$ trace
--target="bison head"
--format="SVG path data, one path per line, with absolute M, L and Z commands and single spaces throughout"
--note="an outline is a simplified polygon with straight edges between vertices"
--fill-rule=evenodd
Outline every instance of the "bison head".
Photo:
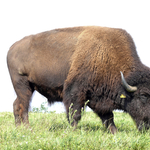
M 121 71 L 121 76 L 122 84 L 128 96 L 126 97 L 124 105 L 125 111 L 127 111 L 131 116 L 136 123 L 138 129 L 141 130 L 144 128 L 145 129 L 149 129 L 150 125 L 150 86 L 147 82 L 137 85 L 137 88 L 136 86 L 132 86 L 127 83 L 122 72 Z

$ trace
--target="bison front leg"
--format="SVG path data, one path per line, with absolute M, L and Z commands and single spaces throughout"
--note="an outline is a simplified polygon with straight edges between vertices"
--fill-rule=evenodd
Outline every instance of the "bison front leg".
M 117 129 L 114 123 L 114 119 L 113 114 L 111 111 L 110 113 L 104 114 L 98 113 L 100 114 L 98 114 L 106 128 L 109 129 L 112 134 L 115 134 L 117 131 Z
M 71 103 L 71 104 L 66 106 L 67 116 L 69 122 L 74 128 L 75 126 L 75 130 L 76 129 L 78 122 L 81 118 L 81 108 L 79 104 Z
M 81 110 L 82 106 L 80 102 L 78 97 L 73 95 L 69 97 L 70 96 L 66 97 L 66 95 L 64 95 L 64 97 L 63 101 L 66 108 L 67 117 L 69 122 L 72 126 L 76 128 L 79 120 L 81 119 Z
M 79 89 L 77 82 L 68 84 L 67 81 L 64 86 L 63 96 L 63 100 L 66 110 L 68 120 L 70 124 L 76 128 L 79 120 L 81 119 L 81 109 L 84 105 L 84 97 L 80 90 Z

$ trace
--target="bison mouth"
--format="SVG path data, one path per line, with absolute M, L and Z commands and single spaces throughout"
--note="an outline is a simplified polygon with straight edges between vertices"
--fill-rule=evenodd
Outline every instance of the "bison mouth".
M 137 126 L 139 131 L 141 131 L 148 130 L 150 127 L 150 123 L 149 125 L 148 121 L 141 121 L 139 125 Z

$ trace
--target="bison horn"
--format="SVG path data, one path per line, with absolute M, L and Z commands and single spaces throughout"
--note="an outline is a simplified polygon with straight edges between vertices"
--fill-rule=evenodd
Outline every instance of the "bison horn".
M 120 70 L 122 83 L 125 89 L 129 92 L 134 92 L 138 89 L 137 88 L 136 86 L 130 86 L 126 81 L 122 72 Z

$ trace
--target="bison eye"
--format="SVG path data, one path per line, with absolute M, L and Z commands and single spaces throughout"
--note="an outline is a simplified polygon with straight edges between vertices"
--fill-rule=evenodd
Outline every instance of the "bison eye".
M 147 102 L 147 96 L 143 95 L 142 96 L 141 94 L 140 99 L 144 104 Z

